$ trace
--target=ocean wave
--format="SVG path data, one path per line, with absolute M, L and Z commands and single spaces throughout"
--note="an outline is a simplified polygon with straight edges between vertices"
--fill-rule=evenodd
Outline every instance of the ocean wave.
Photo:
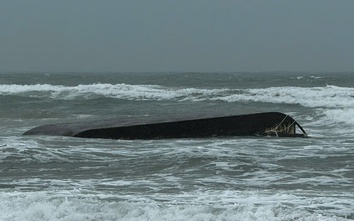
M 78 189 L 70 191 L 40 192 L 30 192 L 0 193 L 0 220 L 34 220 L 38 221 L 45 220 L 156 220 L 246 220 L 324 220 L 329 221 L 350 219 L 353 215 L 350 211 L 354 203 L 346 196 L 340 196 L 340 200 L 333 196 L 322 196 L 300 197 L 295 195 L 283 193 L 273 194 L 266 194 L 258 192 L 240 192 L 236 191 L 216 192 L 200 192 L 193 194 L 165 195 L 166 199 L 157 196 L 157 198 L 142 195 L 138 196 L 131 195 L 125 200 L 123 195 L 119 200 L 116 195 L 105 194 L 101 193 L 97 194 Z
M 96 84 L 72 86 L 54 85 L 47 84 L 25 85 L 18 85 L 14 84 L 12 85 L 0 85 L 0 95 L 17 95 L 29 97 L 49 97 L 55 99 L 61 99 L 65 100 L 80 99 L 84 98 L 89 99 L 100 97 L 103 97 L 132 100 L 160 100 L 183 99 L 189 99 L 187 98 L 195 99 L 199 97 L 212 97 L 223 92 L 228 89 L 205 89 L 187 88 L 183 89 L 167 88 L 157 85 L 141 85 L 119 84 Z
M 344 87 L 340 87 L 329 85 L 322 87 L 277 87 L 244 89 L 232 89 L 228 88 L 216 89 L 194 88 L 179 88 L 165 87 L 157 85 L 142 85 L 120 84 L 95 84 L 70 86 L 43 84 L 29 85 L 14 85 L 0 85 L 0 95 L 15 95 L 27 97 L 44 97 L 62 100 L 87 99 L 93 99 L 101 97 L 130 100 L 153 100 L 157 101 L 161 100 L 198 101 L 205 101 L 209 100 L 214 101 L 237 102 L 260 102 L 286 104 L 298 104 L 305 107 L 318 108 L 316 107 L 339 108 L 354 108 L 354 88 Z
M 301 105 L 305 107 L 328 107 L 332 108 L 343 107 L 354 107 L 354 88 L 339 87 L 327 85 L 326 87 L 314 87 L 310 88 L 296 87 L 275 87 L 255 89 L 245 89 L 242 94 L 232 94 L 218 99 L 223 100 L 229 102 L 246 101 L 261 102 L 278 103 L 293 104 L 297 104 Z

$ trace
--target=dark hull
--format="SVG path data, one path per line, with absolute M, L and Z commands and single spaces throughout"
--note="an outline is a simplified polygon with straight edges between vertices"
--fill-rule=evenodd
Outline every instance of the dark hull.
M 180 138 L 199 138 L 225 136 L 268 136 L 291 137 L 306 137 L 306 133 L 298 123 L 291 117 L 282 113 L 273 112 L 263 113 L 243 115 L 227 116 L 215 117 L 198 119 L 168 120 L 162 120 L 156 119 L 150 120 L 146 118 L 140 120 L 132 119 L 87 122 L 83 123 L 71 123 L 51 124 L 37 127 L 26 132 L 24 135 L 43 135 L 66 136 L 89 138 L 122 139 L 157 139 Z M 304 134 L 296 134 L 296 128 L 299 128 Z

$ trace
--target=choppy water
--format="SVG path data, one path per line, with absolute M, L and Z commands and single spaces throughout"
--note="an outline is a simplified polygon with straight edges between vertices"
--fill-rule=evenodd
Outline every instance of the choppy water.
M 353 73 L 279 73 L 146 73 L 142 74 L 118 73 L 75 74 L 67 73 L 0 74 L 0 220 L 96 220 L 301 220 L 354 220 L 354 82 Z M 154 140 L 110 140 L 39 136 L 21 136 L 24 131 L 39 125 L 51 123 L 105 119 L 110 117 L 195 114 L 231 114 L 277 111 L 289 114 L 301 124 L 311 137 L 307 139 L 233 137 L 227 138 Z

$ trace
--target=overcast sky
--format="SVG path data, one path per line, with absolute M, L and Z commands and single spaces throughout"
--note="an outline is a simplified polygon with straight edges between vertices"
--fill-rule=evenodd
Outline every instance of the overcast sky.
M 82 72 L 112 71 L 125 72 L 139 72 L 192 71 L 198 72 L 233 71 L 354 71 L 354 0 L 100 0 L 0 0 L 0 72 L 17 71 L 31 72 L 35 71 Z

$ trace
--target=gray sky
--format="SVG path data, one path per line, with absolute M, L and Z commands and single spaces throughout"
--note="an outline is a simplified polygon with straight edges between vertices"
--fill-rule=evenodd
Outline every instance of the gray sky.
M 117 71 L 121 72 L 180 71 L 210 72 L 217 71 L 272 71 L 276 70 L 297 71 L 354 71 L 354 0 L 141 0 L 0 0 L 0 72 L 13 71 L 61 71 L 65 72 L 76 71 Z

